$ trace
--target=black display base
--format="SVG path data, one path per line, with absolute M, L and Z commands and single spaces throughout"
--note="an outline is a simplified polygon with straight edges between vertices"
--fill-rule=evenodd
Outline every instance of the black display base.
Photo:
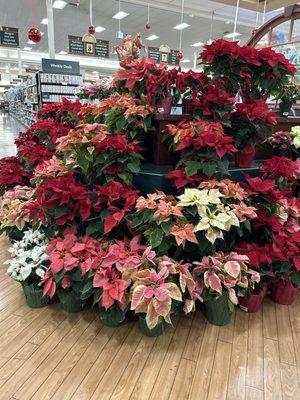
M 148 163 L 142 164 L 141 170 L 134 178 L 133 183 L 135 187 L 141 191 L 142 195 L 147 195 L 148 193 L 152 193 L 157 190 L 161 190 L 167 194 L 175 193 L 175 190 L 170 179 L 165 178 L 166 174 L 176 168 L 172 166 L 161 166 Z M 233 165 L 229 167 L 230 179 L 237 182 L 244 180 L 244 174 L 248 174 L 253 177 L 258 176 L 259 174 L 259 166 L 262 161 L 255 161 L 252 167 L 243 169 L 237 168 Z

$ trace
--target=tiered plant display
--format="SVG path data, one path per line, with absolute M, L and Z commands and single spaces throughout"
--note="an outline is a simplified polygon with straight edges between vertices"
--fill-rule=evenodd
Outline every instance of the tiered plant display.
M 265 98 L 287 82 L 294 69 L 284 57 L 270 49 L 257 50 L 221 40 L 206 46 L 201 56 L 204 67 L 204 73 L 184 72 L 159 65 L 148 59 L 138 60 L 130 56 L 122 60 L 114 81 L 116 92 L 103 99 L 97 105 L 66 101 L 45 106 L 38 114 L 38 121 L 16 139 L 18 156 L 0 160 L 0 229 L 13 241 L 8 273 L 35 294 L 42 288 L 46 302 L 56 296 L 66 312 L 78 312 L 88 305 L 97 304 L 100 318 L 105 325 L 118 326 L 124 322 L 128 313 L 138 316 L 141 329 L 146 335 L 156 336 L 162 333 L 174 314 L 193 312 L 198 303 L 204 302 L 207 318 L 212 324 L 228 324 L 235 306 L 240 302 L 242 309 L 252 312 L 258 309 L 270 284 L 273 300 L 284 304 L 293 302 L 300 286 L 299 223 L 300 210 L 297 179 L 300 164 L 291 158 L 275 156 L 261 165 L 259 177 L 245 176 L 244 182 L 235 182 L 227 176 L 229 160 L 238 152 L 263 140 L 267 128 L 275 124 L 275 117 L 267 108 Z M 180 155 L 178 166 L 168 176 L 174 180 L 177 192 L 172 194 L 159 191 L 142 196 L 133 184 L 133 175 L 139 172 L 147 136 L 153 135 L 152 115 L 157 111 L 165 113 L 181 94 L 190 102 L 192 117 L 176 126 L 168 125 L 164 137 Z M 285 150 L 291 147 L 299 148 L 299 129 L 295 128 L 290 135 L 274 134 L 268 142 L 274 146 L 283 139 Z M 240 152 L 240 161 L 247 161 Z

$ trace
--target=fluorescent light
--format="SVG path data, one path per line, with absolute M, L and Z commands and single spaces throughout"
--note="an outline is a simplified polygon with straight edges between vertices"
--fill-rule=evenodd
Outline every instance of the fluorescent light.
M 200 47 L 204 45 L 204 43 L 202 42 L 196 42 L 190 46 L 195 47 Z
M 47 25 L 48 23 L 48 18 L 43 18 L 41 22 L 41 24 Z
M 189 59 L 185 59 L 180 62 L 182 63 L 187 63 L 191 61 Z
M 30 40 L 27 42 L 27 44 L 34 45 L 36 44 L 34 41 Z
M 30 67 L 26 64 L 23 64 L 22 67 L 26 68 Z
M 53 8 L 59 9 L 63 9 L 67 4 L 67 2 L 62 0 L 55 0 L 53 4 Z
M 234 38 L 240 36 L 241 36 L 241 34 L 237 32 L 234 33 L 234 32 L 230 33 L 227 34 L 223 36 L 225 37 L 228 38 Z
M 179 24 L 174 27 L 173 28 L 173 29 L 180 30 L 184 29 L 190 26 L 190 25 L 184 22 L 180 24 Z
M 92 71 L 93 74 L 98 74 L 98 71 L 94 70 L 96 71 Z
M 155 40 L 159 38 L 159 36 L 158 36 L 154 34 L 149 36 L 146 38 L 146 40 L 151 41 Z
M 67 53 L 66 51 L 60 51 L 59 54 L 64 55 L 68 54 Z
M 25 51 L 31 51 L 32 49 L 32 47 L 26 46 L 22 49 Z
M 105 29 L 105 28 L 100 26 L 96 26 L 95 28 L 95 32 L 98 32 L 99 33 L 104 31 Z
M 112 18 L 120 20 L 128 16 L 129 14 L 123 11 L 119 11 L 119 12 L 115 14 Z

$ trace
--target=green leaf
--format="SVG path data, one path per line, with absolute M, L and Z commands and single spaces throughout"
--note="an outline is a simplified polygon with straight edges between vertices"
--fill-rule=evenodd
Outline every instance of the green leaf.
M 198 170 L 202 170 L 201 169 L 203 165 L 201 162 L 197 161 L 187 161 L 186 164 L 185 171 L 188 177 L 189 176 L 196 174 L 197 174 Z
M 163 239 L 163 234 L 164 236 L 163 230 L 160 228 L 158 227 L 152 231 L 150 235 L 150 242 L 151 246 L 153 249 L 159 246 L 161 243 Z
M 127 164 L 127 168 L 130 172 L 134 173 L 138 173 L 140 170 L 140 162 L 138 161 L 134 161 L 136 162 L 130 162 Z
M 162 228 L 165 234 L 168 234 L 170 230 L 175 224 L 175 222 L 173 221 L 166 221 L 168 222 L 163 222 L 161 225 Z
M 116 120 L 116 125 L 117 131 L 121 132 L 122 130 L 125 126 L 127 122 L 125 118 L 124 117 L 124 116 L 120 117 Z
M 93 283 L 92 279 L 90 280 L 84 285 L 82 290 L 82 294 L 84 294 L 91 291 L 92 287 L 93 287 Z
M 54 279 L 56 283 L 60 283 L 60 282 L 63 278 L 65 274 L 65 271 L 63 270 L 61 271 L 60 272 L 55 274 L 54 277 Z
M 121 172 L 116 175 L 128 185 L 130 185 L 132 180 L 132 175 L 127 172 Z
M 215 163 L 207 162 L 206 162 L 202 164 L 202 172 L 209 177 L 211 177 L 216 171 L 216 167 Z
M 143 212 L 134 215 L 136 216 L 132 219 L 131 224 L 132 228 L 135 228 L 139 226 L 143 222 L 143 218 L 144 218 Z
M 87 225 L 86 232 L 85 231 L 86 236 L 89 236 L 97 232 L 99 232 L 99 234 L 102 230 L 102 219 L 101 217 L 99 218 L 98 216 L 98 218 L 94 220 Z
M 291 280 L 295 285 L 300 286 L 300 271 L 296 271 L 292 272 L 290 276 L 291 278 Z
M 55 219 L 59 218 L 67 213 L 68 210 L 67 207 L 63 206 L 64 207 L 58 207 L 54 209 L 54 215 Z

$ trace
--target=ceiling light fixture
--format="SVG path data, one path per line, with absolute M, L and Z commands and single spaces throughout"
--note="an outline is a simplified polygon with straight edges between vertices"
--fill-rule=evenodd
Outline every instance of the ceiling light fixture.
M 241 36 L 241 34 L 237 32 L 231 32 L 233 33 L 229 33 L 225 35 L 224 36 L 224 37 L 229 38 L 234 38 L 238 36 Z
M 58 9 L 64 9 L 67 4 L 67 2 L 62 0 L 55 0 L 53 4 L 53 8 Z
M 34 41 L 30 40 L 27 42 L 27 44 L 34 45 L 36 44 Z
M 158 36 L 154 34 L 149 36 L 146 38 L 146 40 L 151 41 L 155 40 L 159 38 L 159 36 Z
M 48 18 L 43 18 L 41 22 L 41 24 L 46 25 L 48 24 Z
M 191 25 L 184 22 L 181 23 L 173 27 L 173 29 L 180 30 L 182 30 L 190 26 Z
M 96 26 L 95 28 L 95 32 L 98 32 L 99 33 L 104 31 L 105 29 L 105 28 L 100 26 Z
M 204 45 L 204 43 L 202 42 L 196 42 L 190 46 L 195 47 L 200 47 Z
M 188 63 L 191 61 L 189 59 L 185 59 L 180 62 L 182 63 Z
M 128 13 L 123 11 L 120 11 L 116 13 L 112 18 L 119 20 L 120 20 L 128 16 L 129 15 Z
M 31 51 L 32 49 L 32 47 L 26 46 L 22 49 L 25 51 Z
M 60 55 L 64 55 L 69 54 L 65 51 L 60 51 L 59 53 Z

